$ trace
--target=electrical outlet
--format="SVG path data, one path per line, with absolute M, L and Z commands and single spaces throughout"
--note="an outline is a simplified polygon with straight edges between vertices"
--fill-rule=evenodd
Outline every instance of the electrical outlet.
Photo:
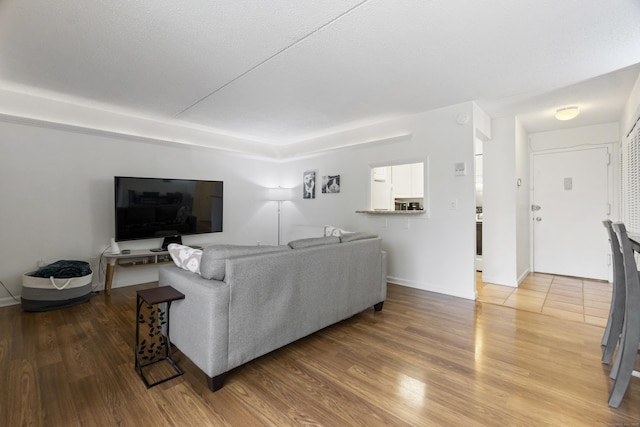
M 449 209 L 452 210 L 457 210 L 458 208 L 458 199 L 456 198 L 451 198 L 449 201 Z

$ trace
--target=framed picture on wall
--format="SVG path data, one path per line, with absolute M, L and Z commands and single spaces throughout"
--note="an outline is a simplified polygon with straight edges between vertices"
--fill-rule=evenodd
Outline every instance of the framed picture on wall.
M 331 175 L 327 176 L 322 176 L 322 193 L 340 193 L 340 175 Z
M 310 171 L 305 171 L 303 174 L 303 199 L 315 199 L 316 181 L 316 173 L 315 169 Z

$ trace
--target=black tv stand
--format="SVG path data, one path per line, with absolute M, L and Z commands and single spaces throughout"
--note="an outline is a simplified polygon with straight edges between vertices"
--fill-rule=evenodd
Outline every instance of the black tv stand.
M 168 245 L 172 243 L 182 244 L 182 240 L 181 235 L 170 235 L 172 236 L 168 236 L 164 237 L 164 239 L 160 249 L 162 251 L 167 251 L 168 249 Z

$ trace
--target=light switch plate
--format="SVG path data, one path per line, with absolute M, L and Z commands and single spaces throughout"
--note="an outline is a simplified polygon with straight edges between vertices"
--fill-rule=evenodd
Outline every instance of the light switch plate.
M 568 178 L 564 178 L 564 189 L 567 190 L 572 190 L 572 177 L 566 177 Z
M 462 176 L 466 175 L 466 163 L 464 162 L 459 162 L 454 164 L 454 172 L 455 176 Z

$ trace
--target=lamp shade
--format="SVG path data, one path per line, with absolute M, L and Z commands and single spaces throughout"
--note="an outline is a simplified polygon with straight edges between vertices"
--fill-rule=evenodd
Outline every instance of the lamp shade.
M 576 106 L 569 106 L 571 107 L 567 107 L 561 108 L 556 110 L 555 117 L 557 120 L 566 121 L 566 120 L 570 120 L 578 116 L 579 112 L 579 108 Z
M 291 196 L 291 194 L 290 189 L 279 187 L 275 188 L 269 188 L 268 191 L 268 200 L 277 201 L 283 201 L 290 200 Z

